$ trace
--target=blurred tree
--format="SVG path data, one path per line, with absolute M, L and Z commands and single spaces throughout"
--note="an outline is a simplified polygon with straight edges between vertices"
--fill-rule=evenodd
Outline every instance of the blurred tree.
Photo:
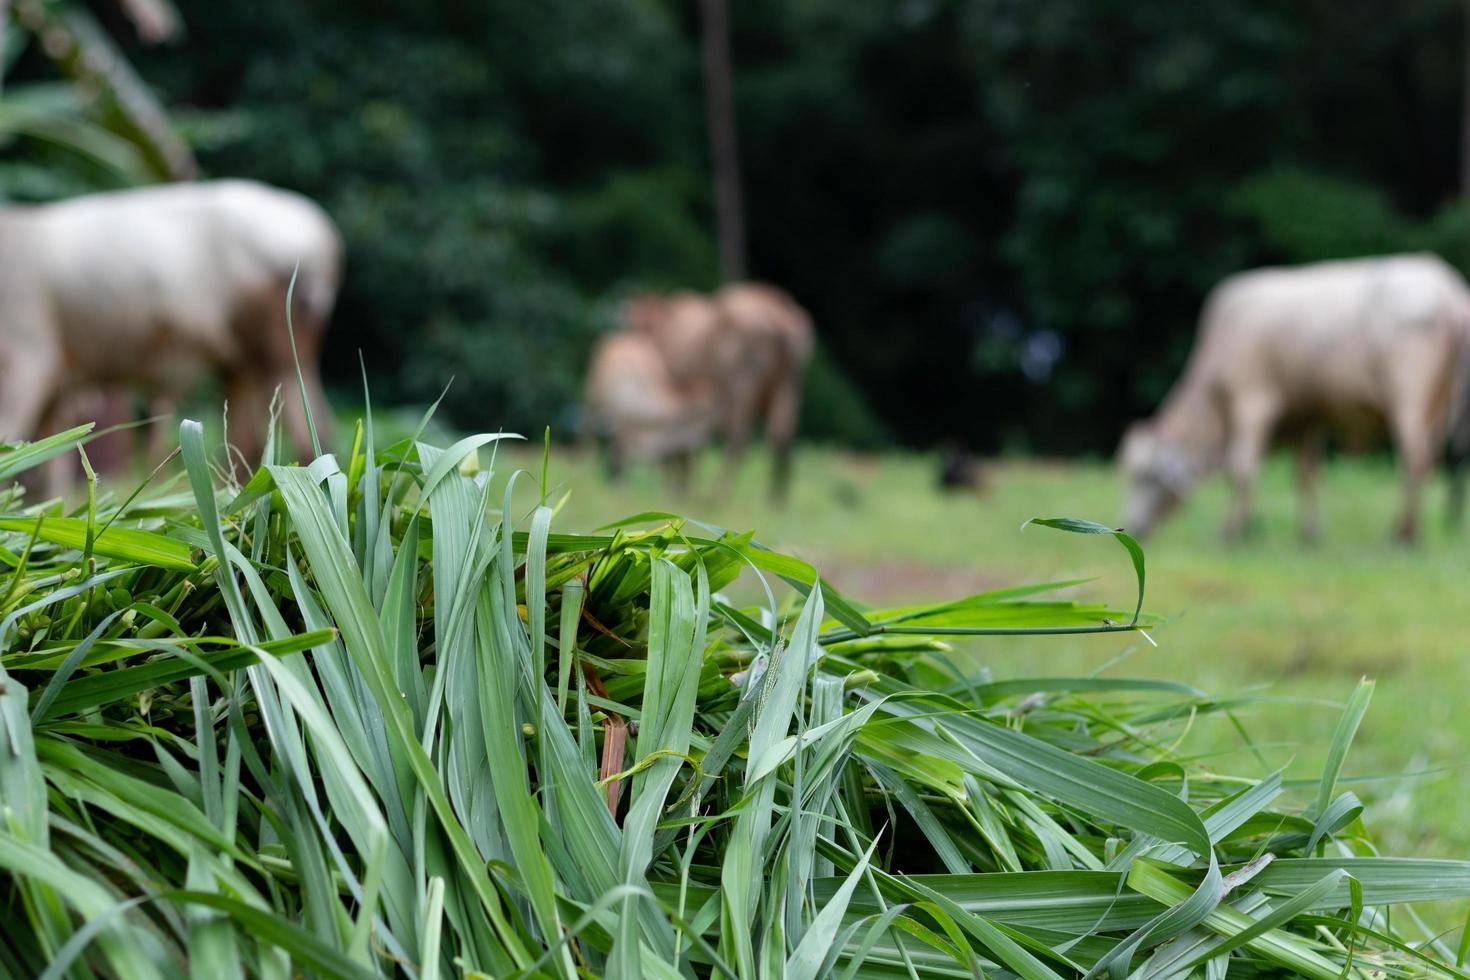
M 856 376 L 878 413 L 905 441 L 934 442 L 953 435 L 993 447 L 996 413 L 1008 411 L 1029 384 L 1009 363 L 1005 372 L 980 377 L 970 371 L 972 343 L 990 320 L 1014 308 L 1019 298 L 994 244 L 1007 225 L 1011 192 L 1000 176 L 994 136 L 980 114 L 973 47 L 961 35 L 961 3 L 847 4 L 817 0 L 794 4 L 771 0 L 747 0 L 731 8 L 752 269 L 786 286 L 813 312 L 817 330 L 838 363 Z
M 190 148 L 175 133 L 159 102 L 88 8 L 61 0 L 19 0 L 0 8 L 0 27 L 9 27 L 12 13 L 17 30 L 0 33 L 0 77 L 34 38 L 36 48 L 73 84 L 68 92 L 34 86 L 11 90 L 0 118 L 0 137 L 21 135 L 50 142 L 104 166 L 118 182 L 135 183 L 155 179 L 190 179 L 198 171 Z M 176 39 L 180 28 L 177 14 L 167 0 L 119 0 L 115 8 L 130 21 L 139 38 L 151 45 Z
M 881 5 L 828 0 L 741 0 L 726 12 L 748 264 L 754 274 L 786 286 L 813 313 L 827 358 L 813 374 L 808 433 L 869 441 L 882 429 L 911 444 L 958 438 L 978 449 L 1109 452 L 1126 421 L 1151 410 L 1179 371 L 1203 294 L 1223 275 L 1251 265 L 1428 245 L 1470 265 L 1470 218 L 1457 206 L 1467 107 L 1466 0 L 1401 0 L 1387 16 L 1379 0 L 911 0 Z M 251 5 L 183 2 L 190 44 L 167 52 L 142 46 L 116 0 L 92 0 L 99 19 L 162 94 L 207 173 L 250 175 L 311 194 L 331 210 L 349 240 L 349 271 L 328 355 L 343 382 L 356 385 L 356 349 L 363 349 L 382 400 L 428 400 L 455 374 L 448 407 L 462 425 L 570 426 L 584 355 L 627 289 L 717 284 L 721 273 L 708 108 L 702 0 L 546 1 L 531 5 L 505 0 L 259 0 Z M 0 185 L 35 197 L 69 188 L 49 159 L 23 172 L 0 159 Z M 54 69 L 32 43 L 15 64 L 18 80 L 53 78 Z
M 1460 193 L 1462 197 L 1470 199 L 1470 0 L 1465 0 L 1462 17 L 1462 54 L 1463 52 L 1461 119 L 1461 168 Z
M 966 28 L 977 53 L 987 122 L 993 126 L 1015 186 L 1016 213 L 1000 245 L 1021 284 L 1025 329 L 1054 329 L 1067 345 L 1036 413 L 1068 421 L 1047 434 L 1050 446 L 1108 448 L 1125 419 L 1149 411 L 1172 381 L 1193 338 L 1196 310 L 1207 288 L 1228 272 L 1272 261 L 1302 261 L 1383 248 L 1399 237 L 1391 227 L 1366 228 L 1395 209 L 1420 218 L 1456 192 L 1456 134 L 1450 125 L 1459 98 L 1458 1 L 1404 0 L 1389 18 L 1369 0 L 1275 4 L 1209 0 L 1188 4 L 1123 0 L 984 0 L 966 5 Z M 1252 215 L 1241 210 L 1247 187 L 1281 166 L 1381 189 L 1366 197 L 1340 193 L 1341 182 L 1314 185 L 1327 192 L 1310 200 L 1281 195 Z M 1279 207 L 1305 214 L 1315 208 L 1319 234 L 1311 247 L 1286 248 L 1266 230 Z M 1337 237 L 1356 221 L 1357 242 Z M 1296 245 L 1307 246 L 1297 221 Z
M 0 95 L 3 95 L 3 85 L 5 73 L 9 66 L 10 56 L 10 36 L 8 31 L 10 16 L 10 0 L 0 0 Z
M 186 4 L 192 46 L 188 58 L 146 58 L 151 74 L 179 109 L 209 173 L 248 175 L 302 191 L 322 202 L 344 230 L 348 271 L 327 353 L 340 381 L 356 388 L 356 350 L 364 351 L 378 401 L 428 401 L 454 378 L 445 406 L 459 424 L 536 430 L 548 421 L 564 434 L 574 425 L 581 369 L 594 335 L 612 320 L 612 297 L 642 282 L 705 286 L 716 278 L 698 96 L 699 54 L 658 2 L 591 7 L 576 0 L 549 0 L 531 9 L 510 0 L 423 3 L 266 0 L 250 5 Z

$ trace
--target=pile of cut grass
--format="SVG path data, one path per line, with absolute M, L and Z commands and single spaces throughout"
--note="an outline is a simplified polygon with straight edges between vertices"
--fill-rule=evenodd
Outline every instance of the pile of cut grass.
M 1424 935 L 1409 904 L 1470 897 L 1470 863 L 1378 857 L 1360 823 L 1360 802 L 1335 784 L 1372 687 L 1355 692 L 1309 804 L 1290 807 L 1279 775 L 1256 781 L 1174 761 L 1169 745 L 1189 718 L 1224 707 L 1179 684 L 1090 679 L 977 682 L 948 663 L 942 636 L 1139 629 L 1138 612 L 1038 599 L 1059 582 L 920 607 L 868 610 L 821 586 L 812 567 L 736 534 L 664 514 L 641 514 L 596 535 L 554 533 L 545 473 L 497 478 L 477 461 L 497 436 L 473 436 L 443 450 L 412 438 L 379 451 L 369 422 L 344 458 L 263 467 L 239 487 L 211 469 L 200 427 L 185 422 L 180 439 L 186 479 L 177 493 L 89 500 L 76 514 L 0 490 L 0 870 L 0 972 L 17 977 L 574 976 L 1123 976 L 1462 976 L 1457 952 Z M 82 430 L 0 453 L 0 483 L 83 440 Z M 741 574 L 764 585 L 762 604 L 739 608 L 726 595 Z M 1135 568 L 1142 602 L 1143 554 L 1121 535 Z M 1081 521 L 1046 521 L 1066 531 L 1108 532 Z

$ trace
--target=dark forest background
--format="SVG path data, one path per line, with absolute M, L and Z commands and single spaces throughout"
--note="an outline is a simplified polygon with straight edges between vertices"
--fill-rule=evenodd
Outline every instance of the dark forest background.
M 1110 452 L 1125 422 L 1153 408 L 1184 360 L 1203 293 L 1226 273 L 1260 264 L 1427 247 L 1470 266 L 1470 220 L 1459 202 L 1465 31 L 1457 0 L 1253 0 L 735 0 L 729 11 L 751 275 L 784 285 L 813 312 L 821 342 L 803 426 L 808 437 L 867 447 L 961 439 L 979 451 Z M 377 402 L 427 402 L 454 376 L 446 408 L 463 426 L 574 431 L 579 375 L 594 335 L 614 325 L 619 298 L 640 287 L 712 287 L 718 277 L 697 5 L 691 0 L 256 0 L 247 4 L 194 0 L 178 5 L 187 33 L 172 46 L 143 47 L 108 3 L 92 7 L 157 93 L 208 175 L 251 176 L 312 195 L 330 211 L 346 235 L 350 261 L 329 350 L 330 372 L 348 398 L 357 390 L 356 350 L 365 353 Z M 13 198 L 46 198 L 94 181 L 59 158 L 31 152 L 0 157 L 0 188 Z M 39 52 L 17 50 L 10 78 L 44 79 L 49 67 Z

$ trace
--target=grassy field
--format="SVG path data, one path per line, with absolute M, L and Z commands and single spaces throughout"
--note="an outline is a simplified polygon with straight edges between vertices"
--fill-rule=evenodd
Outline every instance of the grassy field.
M 1400 853 L 1453 857 L 1470 856 L 1470 793 L 1465 793 L 1463 761 L 1470 725 L 1463 703 L 1470 686 L 1470 537 L 1458 540 L 1443 530 L 1443 486 L 1435 485 L 1426 499 L 1426 541 L 1415 551 L 1390 544 L 1388 532 L 1398 499 L 1395 473 L 1387 460 L 1345 460 L 1327 466 L 1322 486 L 1324 533 L 1320 546 L 1306 549 L 1296 540 L 1290 470 L 1282 460 L 1268 468 L 1261 490 L 1262 533 L 1247 544 L 1227 549 L 1215 533 L 1226 502 L 1223 484 L 1208 484 L 1148 545 L 1148 609 L 1165 619 L 1153 635 L 1159 646 L 1112 637 L 999 639 L 963 644 L 955 655 L 994 674 L 1143 676 L 1185 681 L 1221 697 L 1244 697 L 1238 716 L 1256 744 L 1250 749 L 1231 725 L 1218 718 L 1196 725 L 1176 748 L 1180 756 L 1221 757 L 1233 771 L 1316 776 L 1344 700 L 1362 675 L 1377 679 L 1377 692 L 1346 769 L 1384 846 Z M 635 471 L 623 485 L 608 486 L 593 460 L 565 450 L 554 453 L 551 484 L 572 491 L 560 525 L 579 530 L 646 508 L 676 509 L 725 527 L 758 529 L 758 539 L 807 558 L 854 598 L 871 602 L 958 596 L 1001 585 L 1087 577 L 1071 596 L 1131 605 L 1134 582 L 1124 554 L 1109 541 L 1019 527 L 1030 516 L 1077 516 L 1112 522 L 1120 510 L 1121 483 L 1110 465 L 1016 461 L 997 464 L 984 495 L 943 495 L 934 488 L 935 461 L 917 454 L 870 457 L 813 449 L 802 452 L 792 500 L 783 510 L 769 508 L 764 495 L 765 461 L 754 457 L 733 486 L 719 489 L 719 461 L 704 459 L 692 494 L 675 499 L 654 470 Z M 540 453 L 527 447 L 512 454 L 522 466 L 539 471 Z
M 945 602 L 997 584 L 1067 574 L 1080 598 L 1131 607 L 1134 579 L 1109 539 L 1020 530 L 1020 516 L 1103 510 L 1113 492 L 1101 468 L 1001 467 L 988 498 L 934 495 L 923 458 L 868 460 L 807 452 L 795 502 L 765 515 L 757 465 L 715 496 L 671 503 L 715 522 L 769 527 L 766 542 L 805 553 L 849 592 L 885 602 L 928 598 L 906 615 L 874 611 L 874 628 L 829 591 L 826 610 L 848 627 L 823 628 L 822 600 L 778 587 L 790 617 L 771 656 L 767 626 L 742 612 L 741 559 L 810 582 L 808 567 L 728 536 L 717 542 L 662 526 L 615 536 L 553 534 L 672 502 L 653 472 L 611 490 L 590 458 L 559 458 L 548 482 L 533 447 L 496 460 L 496 486 L 454 472 L 485 435 L 440 452 L 426 442 L 410 461 L 356 442 L 350 453 L 256 472 L 243 495 L 220 487 L 200 425 L 183 423 L 178 490 L 121 515 L 111 487 L 76 519 L 37 511 L 6 518 L 0 560 L 13 567 L 0 629 L 0 728 L 12 734 L 0 759 L 0 897 L 23 912 L 0 925 L 0 975 L 220 975 L 611 975 L 754 975 L 973 976 L 1001 968 L 1032 978 L 1127 972 L 1185 974 L 1211 961 L 1314 978 L 1445 975 L 1470 892 L 1470 861 L 1376 861 L 1338 767 L 1349 736 L 1327 733 L 1358 668 L 1272 661 L 1277 633 L 1315 635 L 1311 612 L 1280 610 L 1303 576 L 1331 591 L 1344 567 L 1428 595 L 1417 556 L 1348 551 L 1309 558 L 1269 546 L 1212 559 L 1205 534 L 1161 544 L 1164 620 L 1149 618 L 1164 645 L 1125 648 L 1077 633 L 955 649 L 936 642 L 965 626 L 1067 625 L 1072 606 Z M 1391 820 L 1378 843 L 1455 853 L 1456 812 L 1437 793 L 1451 778 L 1406 780 L 1402 759 L 1433 765 L 1416 728 L 1370 728 L 1366 766 L 1391 776 L 1354 782 Z M 1214 702 L 1173 685 L 1099 684 L 1069 674 L 1124 671 L 1191 679 L 1238 694 L 1253 674 L 1280 677 L 1280 691 Z M 0 476 L 80 438 L 81 429 L 0 455 Z M 1345 469 L 1344 501 L 1381 498 L 1385 472 Z M 1278 766 L 1292 756 L 1318 800 L 1281 799 Z M 1013 683 L 964 690 L 934 666 L 941 664 Z M 1387 710 L 1400 714 L 1404 687 L 1453 690 L 1398 671 Z M 1449 939 L 1430 955 L 1401 944 L 1426 928 Z M 1334 748 L 1321 779 L 1303 769 L 1329 740 Z M 1262 741 L 1242 751 L 1228 710 Z M 1359 684 L 1350 699 L 1354 730 L 1372 687 Z M 1403 631 L 1374 619 L 1381 645 Z M 1347 605 L 1397 610 L 1397 597 Z M 487 492 L 515 513 L 485 513 Z M 1238 629 L 1261 620 L 1268 643 Z

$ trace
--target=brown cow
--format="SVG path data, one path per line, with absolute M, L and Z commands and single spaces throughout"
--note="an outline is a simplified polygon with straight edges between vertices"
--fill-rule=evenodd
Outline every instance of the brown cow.
M 1461 355 L 1470 339 L 1470 290 L 1457 272 L 1434 255 L 1406 255 L 1252 271 L 1231 277 L 1216 287 L 1206 302 L 1196 346 L 1184 373 L 1155 418 L 1131 428 L 1119 455 L 1130 482 L 1123 526 L 1142 535 L 1174 509 L 1197 480 L 1223 467 L 1234 485 L 1233 503 L 1223 529 L 1226 539 L 1238 538 L 1249 523 L 1252 490 L 1259 464 L 1273 438 L 1289 438 L 1299 445 L 1303 536 L 1311 540 L 1319 532 L 1314 480 L 1322 431 L 1332 429 L 1358 445 L 1385 428 L 1398 452 L 1405 492 L 1395 534 L 1405 542 L 1417 536 L 1419 492 L 1444 442 L 1461 379 Z
M 723 287 L 710 299 L 688 291 L 665 296 L 642 295 L 628 301 L 624 316 L 629 327 L 652 338 L 662 353 L 673 383 L 686 388 L 705 388 L 712 392 L 719 416 L 716 432 L 726 440 L 727 480 L 737 466 L 757 426 L 762 420 L 774 451 L 773 496 L 783 498 L 789 483 L 790 459 L 798 418 L 802 383 L 814 342 L 810 317 L 788 294 L 768 284 L 736 283 Z
M 724 390 L 725 419 L 722 430 L 727 443 L 727 457 L 732 468 L 743 453 L 758 419 L 763 421 L 774 455 L 772 493 L 781 500 L 789 489 L 791 455 L 796 434 L 803 382 L 815 341 L 810 316 L 786 292 L 762 283 L 738 283 L 725 286 L 714 299 L 727 325 L 722 363 L 726 365 L 728 383 Z
M 590 363 L 584 391 L 584 436 L 606 436 L 610 475 L 616 480 L 629 462 L 660 461 L 667 463 L 680 490 L 687 483 L 689 459 L 693 452 L 708 442 L 715 420 L 715 407 L 709 388 L 701 383 L 681 387 L 674 380 L 660 349 L 650 336 L 635 330 L 623 330 L 608 335 L 596 346 Z
M 0 439 L 26 438 L 55 427 L 71 406 L 94 390 L 134 389 L 149 398 L 177 402 L 211 374 L 223 378 L 230 404 L 231 436 L 249 460 L 259 456 L 269 400 L 278 385 L 287 403 L 286 424 L 299 453 L 310 450 L 285 318 L 287 285 L 299 263 L 293 318 L 302 371 L 316 419 L 329 423 L 318 370 L 320 347 L 340 276 L 341 248 L 338 233 L 321 209 L 301 196 L 248 181 L 226 180 L 97 194 L 48 205 L 0 209 Z

